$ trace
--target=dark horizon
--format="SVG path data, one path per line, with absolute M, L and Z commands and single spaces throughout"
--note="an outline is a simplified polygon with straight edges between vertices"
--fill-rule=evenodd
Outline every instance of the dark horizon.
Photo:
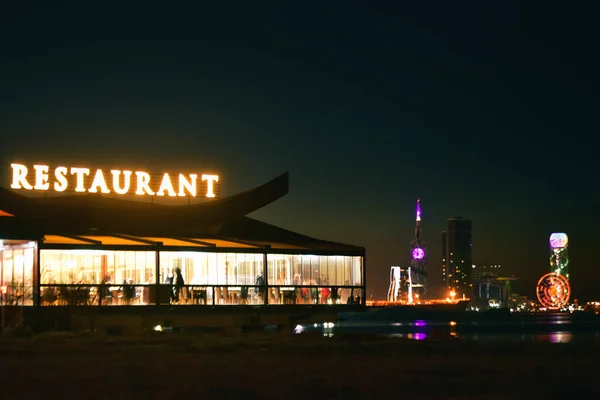
M 290 194 L 250 217 L 317 238 L 364 246 L 367 250 L 368 297 L 385 298 L 391 265 L 408 265 L 416 199 L 422 199 L 422 238 L 429 247 L 430 284 L 441 284 L 441 234 L 447 217 L 461 216 L 473 222 L 473 263 L 502 265 L 504 272 L 522 277 L 523 294 L 532 297 L 538 277 L 550 270 L 548 237 L 554 232 L 568 233 L 573 298 L 598 300 L 600 291 L 595 284 L 600 278 L 594 247 L 600 217 L 597 178 L 593 84 L 599 62 L 592 56 L 594 29 L 590 11 L 573 7 L 492 1 L 481 4 L 390 5 L 386 3 L 281 4 L 263 9 L 242 3 L 224 10 L 216 5 L 183 9 L 146 5 L 143 10 L 120 8 L 118 13 L 87 8 L 40 8 L 34 11 L 13 4 L 0 18 L 2 50 L 0 69 L 1 186 L 8 187 L 8 166 L 13 161 L 97 165 L 134 165 L 153 171 L 215 169 L 222 177 L 222 197 L 255 187 L 284 172 L 290 171 Z

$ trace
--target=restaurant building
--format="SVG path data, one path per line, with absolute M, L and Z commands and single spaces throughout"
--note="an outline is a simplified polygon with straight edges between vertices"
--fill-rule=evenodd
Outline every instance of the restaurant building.
M 364 304 L 365 282 L 365 248 L 316 239 L 256 220 L 246 216 L 286 195 L 289 189 L 289 177 L 286 173 L 258 187 L 230 197 L 220 198 L 220 186 L 217 175 L 179 175 L 179 184 L 173 184 L 167 173 L 158 178 L 144 173 L 112 170 L 112 185 L 101 170 L 83 172 L 79 168 L 55 167 L 53 175 L 49 167 L 13 164 L 11 189 L 0 187 L 0 284 L 5 305 L 50 307 L 69 306 L 153 306 L 166 305 L 170 307 L 314 305 L 345 304 Z M 204 201 L 176 205 L 158 204 L 159 196 L 186 197 L 205 197 Z M 136 201 L 126 196 L 135 189 Z M 75 189 L 73 194 L 63 194 L 70 186 Z M 18 191 L 31 191 L 29 196 Z

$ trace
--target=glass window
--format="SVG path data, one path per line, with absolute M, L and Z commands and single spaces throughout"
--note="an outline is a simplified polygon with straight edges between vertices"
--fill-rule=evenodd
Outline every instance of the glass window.
M 351 257 L 352 259 L 352 278 L 353 284 L 358 286 L 363 284 L 363 258 L 360 256 L 354 256 L 356 257 Z
M 225 264 L 226 278 L 227 284 L 240 285 L 254 285 L 258 274 L 262 272 L 263 255 L 261 254 L 249 253 L 227 253 L 223 255 Z
M 193 261 L 188 272 L 189 279 L 187 280 L 190 284 L 195 285 L 204 284 L 208 284 L 209 280 L 209 261 L 212 254 L 202 253 L 192 253 L 192 259 Z
M 128 283 L 140 285 L 168 282 L 175 268 L 181 269 L 185 284 L 191 288 L 195 286 L 204 291 L 202 300 L 212 303 L 213 286 L 216 294 L 215 304 L 240 304 L 244 302 L 262 304 L 261 292 L 247 287 L 256 285 L 257 277 L 264 274 L 267 267 L 269 286 L 279 286 L 280 291 L 269 292 L 269 303 L 284 304 L 299 302 L 314 304 L 339 301 L 335 287 L 343 286 L 361 286 L 363 281 L 363 258 L 359 256 L 330 256 L 308 255 L 267 254 L 267 265 L 264 265 L 264 253 L 221 253 L 188 251 L 184 252 L 160 251 L 160 271 L 156 278 L 156 251 L 57 250 L 44 249 L 40 253 L 41 285 L 64 284 L 71 285 L 75 284 L 96 285 L 104 282 L 119 286 Z M 36 251 L 32 248 L 2 250 L 0 257 L 0 278 L 4 281 L 18 280 L 31 289 L 23 289 L 33 293 L 34 272 L 33 262 Z M 317 286 L 320 288 L 290 288 L 290 286 Z M 147 295 L 145 302 L 152 303 L 151 295 Z
M 7 286 L 7 293 L 5 299 L 5 303 L 11 305 L 33 305 L 33 275 L 35 247 L 28 244 L 27 245 L 7 246 L 0 253 L 0 286 Z
M 254 285 L 257 276 L 262 270 L 263 254 L 229 253 L 178 252 L 160 252 L 161 280 L 164 283 L 175 268 L 180 268 L 186 285 Z
M 3 260 L 2 283 L 2 285 L 8 285 L 13 279 L 13 253 L 12 249 L 2 251 Z
M 291 274 L 292 268 L 292 261 L 293 257 L 292 255 L 276 254 L 270 254 L 267 256 L 268 270 L 268 285 L 290 285 L 292 278 Z
M 269 285 L 313 285 L 360 286 L 362 283 L 362 257 L 358 256 L 329 256 L 268 254 L 268 263 Z
M 23 268 L 23 277 L 25 301 L 24 305 L 33 304 L 34 278 L 34 267 L 35 247 L 29 247 L 24 249 Z
M 110 283 L 121 284 L 125 282 L 136 284 L 151 283 L 155 264 L 155 253 L 151 251 L 115 251 L 93 250 L 58 250 L 42 249 L 40 253 L 41 284 L 91 284 Z
M 175 269 L 180 269 L 185 283 L 186 285 L 195 280 L 197 273 L 201 272 L 202 259 L 196 257 L 198 253 L 192 252 L 160 252 L 160 268 L 161 270 L 160 283 L 172 283 Z M 197 278 L 201 278 L 199 274 Z
M 318 275 L 316 273 L 318 269 L 318 257 L 311 255 L 300 255 L 295 257 L 297 264 L 293 267 L 294 272 L 293 279 L 298 273 L 301 286 L 302 285 L 316 285 L 316 280 Z

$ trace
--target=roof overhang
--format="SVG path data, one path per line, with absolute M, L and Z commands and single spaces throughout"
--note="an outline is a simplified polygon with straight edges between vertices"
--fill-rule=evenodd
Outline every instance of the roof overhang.
M 68 247 L 73 245 L 86 247 L 145 246 L 204 248 L 219 252 L 226 248 L 235 251 L 271 251 L 276 252 L 351 255 L 364 255 L 365 249 L 361 247 L 320 240 L 290 231 L 248 217 L 246 216 L 286 195 L 289 191 L 289 175 L 287 172 L 262 185 L 236 195 L 204 203 L 172 206 L 103 197 L 99 195 L 82 195 L 39 198 L 26 197 L 0 186 L 0 209 L 15 217 L 0 217 L 0 231 L 16 239 L 39 240 L 42 246 Z M 54 237 L 53 242 L 45 240 L 49 235 Z
M 173 232 L 183 232 L 191 230 L 210 231 L 218 228 L 224 221 L 245 216 L 269 204 L 286 195 L 289 191 L 289 175 L 287 172 L 266 183 L 253 189 L 225 198 L 203 203 L 173 206 L 140 202 L 110 198 L 99 195 L 84 195 L 58 196 L 43 198 L 32 198 L 23 196 L 13 191 L 0 187 L 0 210 L 17 217 L 43 220 L 44 231 L 61 232 L 86 232 L 92 229 L 114 232 L 124 232 L 133 234 L 152 235 L 161 232 L 153 232 L 157 228 L 163 230 L 169 226 Z

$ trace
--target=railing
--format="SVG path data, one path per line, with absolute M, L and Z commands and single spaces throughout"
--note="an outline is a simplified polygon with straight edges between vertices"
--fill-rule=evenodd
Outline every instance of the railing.
M 361 287 L 351 286 L 291 285 L 264 286 L 250 285 L 186 285 L 180 288 L 165 284 L 146 284 L 142 285 L 132 284 L 113 285 L 83 284 L 62 284 L 58 285 L 40 285 L 40 302 L 42 306 L 91 306 L 146 305 L 166 304 L 177 305 L 251 305 L 310 304 L 353 304 L 360 301 Z

